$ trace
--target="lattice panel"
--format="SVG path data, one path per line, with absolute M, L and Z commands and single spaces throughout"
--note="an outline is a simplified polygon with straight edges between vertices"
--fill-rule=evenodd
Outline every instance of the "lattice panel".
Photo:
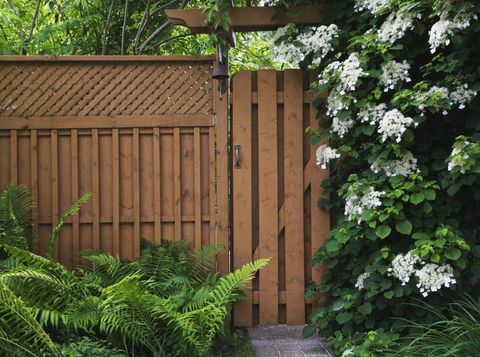
M 201 114 L 211 114 L 213 106 L 213 97 L 211 80 L 212 62 L 207 61 L 137 62 L 54 62 L 8 62 L 0 63 L 0 117 L 45 117 L 60 116 L 65 117 L 80 116 L 130 116 L 174 114 L 178 115 Z

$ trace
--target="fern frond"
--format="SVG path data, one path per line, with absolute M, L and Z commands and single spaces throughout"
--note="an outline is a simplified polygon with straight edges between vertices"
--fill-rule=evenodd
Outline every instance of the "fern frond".
M 58 222 L 54 227 L 50 235 L 49 242 L 47 250 L 47 258 L 52 260 L 55 244 L 59 236 L 61 228 L 63 227 L 66 218 L 72 216 L 76 214 L 80 211 L 82 205 L 91 199 L 91 193 L 86 193 L 73 203 L 67 211 L 63 213 Z
M 26 355 L 37 356 L 44 355 L 55 356 L 60 356 L 59 352 L 53 342 L 21 300 L 14 295 L 8 288 L 0 284 L 0 318 L 0 350 L 4 356 L 10 356 Z

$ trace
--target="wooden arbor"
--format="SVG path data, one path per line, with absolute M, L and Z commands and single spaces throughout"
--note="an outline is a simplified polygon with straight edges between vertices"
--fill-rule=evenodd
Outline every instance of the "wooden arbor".
M 270 262 L 253 282 L 246 299 L 235 304 L 233 322 L 235 326 L 274 325 L 281 323 L 292 325 L 303 325 L 312 307 L 312 301 L 305 301 L 305 281 L 319 281 L 324 271 L 321 267 L 308 265 L 313 255 L 323 245 L 329 230 L 329 214 L 318 210 L 316 202 L 322 193 L 319 183 L 328 176 L 328 170 L 319 170 L 315 164 L 315 149 L 309 145 L 309 139 L 304 130 L 308 126 L 317 125 L 314 101 L 318 93 L 309 92 L 309 85 L 314 78 L 313 74 L 295 70 L 280 72 L 272 70 L 242 71 L 232 76 L 230 97 L 225 100 L 230 106 L 230 166 L 218 163 L 221 170 L 230 167 L 232 236 L 228 239 L 232 246 L 230 251 L 233 269 L 258 258 L 270 257 Z M 273 30 L 289 23 L 306 24 L 317 24 L 323 20 L 324 6 L 307 6 L 296 9 L 297 17 L 274 18 L 276 8 L 233 8 L 229 10 L 232 23 L 230 42 L 234 46 L 234 32 L 243 32 Z M 202 10 L 167 10 L 172 23 L 189 27 L 193 33 L 206 33 L 213 30 L 205 25 L 205 17 Z M 226 150 L 228 158 L 228 147 L 220 147 L 223 154 Z

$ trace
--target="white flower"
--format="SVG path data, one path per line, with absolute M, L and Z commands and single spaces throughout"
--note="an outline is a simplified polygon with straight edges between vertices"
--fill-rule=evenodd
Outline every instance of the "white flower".
M 371 166 L 371 170 L 376 173 L 383 171 L 386 175 L 390 177 L 395 176 L 408 176 L 413 173 L 418 172 L 417 165 L 417 160 L 410 151 L 406 151 L 398 160 L 389 160 L 378 158 Z
M 465 108 L 467 103 L 471 101 L 477 94 L 477 92 L 468 88 L 468 84 L 464 83 L 466 84 L 461 85 L 455 90 L 451 92 L 449 97 L 452 103 L 452 105 L 458 105 L 459 110 L 460 109 L 464 109 Z
M 415 272 L 415 276 L 419 279 L 418 280 L 417 288 L 419 288 L 421 293 L 424 297 L 428 296 L 430 292 L 435 292 L 440 290 L 442 286 L 449 287 L 457 282 L 454 278 L 453 269 L 449 264 L 439 265 L 430 263 L 424 265 L 421 269 Z
M 388 92 L 389 90 L 394 89 L 396 85 L 403 81 L 410 82 L 409 71 L 411 67 L 405 60 L 402 62 L 391 61 L 382 65 L 382 73 L 379 78 L 380 85 L 384 87 L 384 92 Z
M 349 348 L 349 349 L 344 350 L 340 356 L 341 357 L 343 357 L 354 356 L 354 352 L 353 348 Z
M 322 168 L 322 169 L 326 169 L 327 165 L 332 159 L 336 159 L 340 157 L 340 155 L 337 151 L 337 150 L 332 148 L 327 145 L 320 145 L 316 151 L 316 160 L 317 158 L 316 164 Z
M 406 255 L 400 254 L 395 257 L 392 262 L 392 267 L 388 269 L 389 273 L 401 281 L 401 285 L 405 285 L 409 282 L 412 275 L 416 270 L 415 264 L 421 262 L 421 258 L 415 255 L 414 256 L 410 250 Z
M 364 289 L 364 283 L 367 278 L 370 277 L 371 274 L 367 272 L 365 272 L 361 274 L 357 277 L 357 280 L 355 286 L 358 290 L 360 290 Z
M 339 111 L 345 110 L 349 107 L 352 102 L 356 102 L 356 100 L 353 96 L 349 95 L 341 95 L 337 90 L 332 90 L 329 95 L 327 101 L 327 115 L 333 117 L 337 115 Z
M 354 7 L 355 11 L 359 12 L 360 11 L 367 10 L 373 14 L 374 15 L 377 13 L 391 1 L 389 0 L 356 0 Z
M 273 58 L 276 62 L 288 64 L 293 67 L 298 67 L 299 63 L 305 59 L 305 55 L 300 48 L 291 43 L 282 42 L 280 45 L 273 47 Z
M 350 130 L 354 125 L 355 123 L 352 119 L 341 120 L 335 116 L 332 121 L 332 126 L 331 124 L 330 130 L 332 133 L 336 133 L 340 138 L 343 138 Z
M 464 166 L 466 161 L 469 157 L 469 155 L 465 152 L 464 151 L 470 143 L 469 141 L 464 141 L 462 142 L 458 142 L 456 143 L 454 148 L 453 148 L 449 158 L 448 159 L 448 170 L 450 171 L 456 166 L 460 167 L 461 172 L 464 173 L 465 171 L 463 167 Z
M 341 62 L 337 61 L 330 63 L 319 77 L 320 79 L 319 84 L 325 84 L 331 81 L 335 81 L 335 89 L 342 95 L 348 92 L 354 91 L 359 78 L 368 74 L 361 69 L 361 64 L 357 53 L 351 53 L 345 61 Z
M 476 14 L 468 13 L 461 13 L 452 18 L 448 18 L 448 13 L 442 12 L 440 15 L 440 20 L 435 23 L 431 28 L 429 32 L 429 39 L 430 49 L 431 53 L 435 53 L 438 48 L 442 46 L 448 46 L 451 41 L 451 37 L 459 30 L 465 29 L 470 26 L 470 20 L 477 20 L 478 16 Z
M 359 196 L 357 193 L 351 193 L 358 189 L 359 185 L 353 184 L 349 189 L 347 193 L 348 197 L 346 199 L 345 210 L 345 214 L 349 220 L 357 219 L 358 224 L 363 220 L 362 215 L 366 210 L 378 207 L 382 205 L 380 198 L 386 192 L 380 191 L 376 191 L 372 186 L 368 187 L 365 193 Z
M 407 12 L 401 11 L 403 12 L 392 12 L 381 26 L 377 33 L 378 37 L 381 42 L 389 42 L 394 43 L 405 35 L 406 31 L 412 28 L 414 24 L 413 21 L 413 14 Z
M 327 26 L 320 26 L 317 28 L 311 28 L 309 31 L 298 36 L 297 40 L 303 45 L 303 49 L 305 53 L 313 53 L 314 57 L 312 62 L 313 66 L 318 66 L 326 55 L 333 50 L 332 42 L 334 38 L 338 37 L 338 27 L 334 24 Z
M 419 110 L 424 111 L 426 111 L 425 110 L 427 106 L 425 103 L 427 100 L 431 99 L 432 96 L 436 96 L 437 100 L 448 99 L 449 97 L 449 92 L 448 88 L 444 87 L 432 86 L 428 91 L 420 93 L 417 93 L 417 96 L 416 101 L 420 103 L 418 106 Z M 445 115 L 448 113 L 444 110 L 443 113 Z
M 392 109 L 394 110 L 387 111 L 383 117 L 379 122 L 378 133 L 382 135 L 382 142 L 385 142 L 387 138 L 395 138 L 396 142 L 400 142 L 403 134 L 407 128 L 412 126 L 416 126 L 416 124 L 412 118 L 404 116 L 398 109 Z
M 358 117 L 362 123 L 366 122 L 372 125 L 374 125 L 378 123 L 384 116 L 387 110 L 387 106 L 385 103 L 381 103 L 373 107 L 372 106 L 368 104 L 362 108 L 362 110 L 358 113 Z

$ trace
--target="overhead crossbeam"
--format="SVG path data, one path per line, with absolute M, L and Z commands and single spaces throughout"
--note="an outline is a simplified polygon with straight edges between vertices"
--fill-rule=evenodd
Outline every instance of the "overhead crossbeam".
M 276 16 L 278 9 L 277 7 L 234 7 L 228 10 L 232 24 L 232 28 L 233 32 L 244 32 L 265 31 L 274 30 L 285 25 L 290 23 L 302 25 L 312 25 L 320 23 L 324 19 L 326 11 L 325 5 L 307 5 L 293 8 L 290 12 L 291 14 L 284 16 Z M 209 33 L 213 29 L 207 24 L 204 9 L 170 9 L 164 11 L 172 24 L 177 25 L 186 26 L 194 33 Z

